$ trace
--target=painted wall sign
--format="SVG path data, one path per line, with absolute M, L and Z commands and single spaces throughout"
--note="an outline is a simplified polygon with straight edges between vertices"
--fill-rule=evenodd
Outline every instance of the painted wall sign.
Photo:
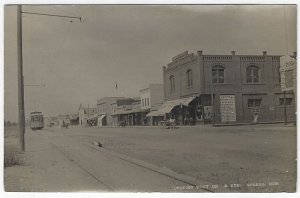
M 291 91 L 295 89 L 296 87 L 296 59 L 293 58 L 289 56 L 283 56 L 281 57 L 280 58 L 280 69 L 279 67 L 281 82 L 281 90 L 284 91 Z
M 236 117 L 235 100 L 235 95 L 221 95 L 220 98 L 220 102 L 221 118 L 221 122 L 234 122 L 236 121 Z

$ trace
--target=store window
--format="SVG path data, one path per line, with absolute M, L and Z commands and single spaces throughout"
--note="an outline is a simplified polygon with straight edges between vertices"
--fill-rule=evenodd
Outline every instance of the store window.
M 175 92 L 175 78 L 173 75 L 169 77 L 171 78 L 169 79 L 170 81 L 170 90 L 171 92 Z
M 287 105 L 292 105 L 292 100 L 294 99 L 290 98 L 285 98 L 286 104 Z M 284 98 L 279 98 L 279 105 L 284 105 Z
M 193 76 L 192 71 L 190 68 L 188 71 L 187 69 L 186 76 L 186 80 L 187 86 L 188 88 L 193 86 Z

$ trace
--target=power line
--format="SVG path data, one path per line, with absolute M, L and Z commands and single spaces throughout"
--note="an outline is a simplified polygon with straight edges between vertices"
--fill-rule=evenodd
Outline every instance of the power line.
M 39 15 L 48 16 L 55 17 L 68 18 L 72 18 L 80 20 L 80 22 L 82 22 L 82 18 L 80 17 L 73 16 L 61 15 L 48 14 L 44 13 L 28 12 L 21 12 L 25 14 Z
M 285 6 L 283 5 L 284 19 L 285 32 L 286 46 L 286 54 L 288 54 L 288 39 L 287 30 L 286 15 Z
M 62 15 L 58 15 L 42 13 L 30 12 L 23 12 L 22 9 L 22 5 L 18 5 L 17 8 L 17 53 L 18 59 L 17 57 L 18 63 L 18 99 L 19 119 L 19 140 L 21 149 L 24 153 L 25 149 L 25 118 L 24 97 L 24 86 L 23 65 L 23 60 L 22 41 L 22 14 L 27 14 L 38 15 L 54 17 L 66 18 L 77 19 L 81 22 L 81 17 Z

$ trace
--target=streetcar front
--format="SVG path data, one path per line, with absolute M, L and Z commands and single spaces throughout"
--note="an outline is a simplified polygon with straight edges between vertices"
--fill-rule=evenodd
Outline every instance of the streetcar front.
M 41 112 L 33 112 L 31 113 L 31 117 L 30 128 L 33 130 L 39 130 L 44 128 L 44 121 L 43 116 Z

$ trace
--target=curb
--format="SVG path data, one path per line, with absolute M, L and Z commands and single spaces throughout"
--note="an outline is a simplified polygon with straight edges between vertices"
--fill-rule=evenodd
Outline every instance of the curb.
M 176 127 L 181 128 L 198 128 L 217 127 L 236 126 L 246 126 L 257 125 L 276 124 L 282 124 L 285 122 L 283 121 L 276 121 L 274 122 L 266 122 L 248 123 L 232 123 L 214 124 L 196 125 L 192 125 L 188 126 L 184 125 L 181 126 L 181 125 L 176 126 Z M 131 126 L 127 126 L 123 127 L 117 126 L 92 126 L 88 127 L 78 126 L 74 126 L 72 127 L 79 128 L 156 128 L 167 129 L 162 126 L 143 126 L 138 125 L 134 126 L 133 125 Z M 288 124 L 295 124 L 295 122 L 293 121 L 289 121 Z
M 277 121 L 275 122 L 265 122 L 249 123 L 239 123 L 223 124 L 215 124 L 211 126 L 216 127 L 231 126 L 237 126 L 252 125 L 258 125 L 273 124 L 281 124 L 285 122 L 283 121 Z M 291 121 L 292 122 L 288 122 L 288 124 L 295 123 Z
M 174 179 L 185 183 L 192 186 L 199 188 L 207 192 L 233 192 L 228 189 L 221 186 L 220 186 L 216 189 L 212 189 L 211 186 L 215 184 L 210 182 L 199 180 L 193 177 L 178 173 L 168 168 L 164 167 L 159 167 L 155 165 L 149 163 L 142 160 L 136 159 L 123 154 L 117 153 L 106 149 L 102 147 L 101 148 L 93 144 L 89 144 L 90 147 L 97 150 L 107 154 L 112 155 L 118 158 L 133 164 L 147 169 L 158 173 Z M 203 188 L 204 185 L 210 186 L 207 188 Z

